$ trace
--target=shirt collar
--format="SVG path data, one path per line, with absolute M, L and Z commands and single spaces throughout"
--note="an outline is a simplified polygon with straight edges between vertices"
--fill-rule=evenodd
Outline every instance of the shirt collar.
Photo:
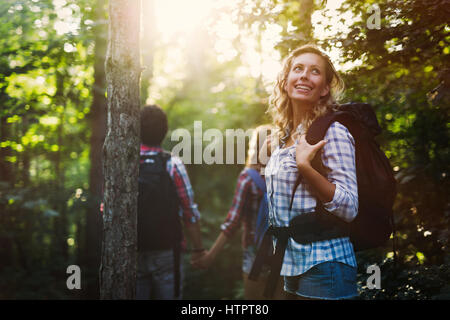
M 143 144 L 141 144 L 140 147 L 140 152 L 161 152 L 164 150 L 159 146 L 150 146 Z
M 282 147 L 287 143 L 287 141 L 291 134 L 290 135 L 292 128 L 292 123 L 289 123 L 291 124 L 287 127 L 286 127 L 284 131 L 285 135 L 280 139 Z M 302 134 L 304 133 L 304 129 L 301 123 L 297 126 L 297 127 L 295 131 L 299 133 L 297 134 Z

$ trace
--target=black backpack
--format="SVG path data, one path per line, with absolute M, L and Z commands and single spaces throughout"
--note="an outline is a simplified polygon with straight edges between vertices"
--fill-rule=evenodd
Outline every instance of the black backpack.
M 138 251 L 146 251 L 171 249 L 182 241 L 183 236 L 181 223 L 179 215 L 179 201 L 175 186 L 169 174 L 166 169 L 167 160 L 171 157 L 169 153 L 165 152 L 141 156 L 141 161 L 139 171 L 138 215 Z
M 380 148 L 374 137 L 382 132 L 375 114 L 370 104 L 358 103 L 349 103 L 337 106 L 336 110 L 317 119 L 312 123 L 306 135 L 306 139 L 309 144 L 315 144 L 322 140 L 331 124 L 336 121 L 344 125 L 352 135 L 355 141 L 355 149 L 358 190 L 358 214 L 352 222 L 348 223 L 325 210 L 320 202 L 318 202 L 315 212 L 300 214 L 291 220 L 288 227 L 278 227 L 270 226 L 264 237 L 249 275 L 249 280 L 257 280 L 263 264 L 269 260 L 271 265 L 271 272 L 265 290 L 264 295 L 268 297 L 272 296 L 275 289 L 280 272 L 288 239 L 292 238 L 297 242 L 302 244 L 342 237 L 349 237 L 356 251 L 373 248 L 383 245 L 389 238 L 391 233 L 395 233 L 392 208 L 396 194 L 396 183 L 391 166 L 387 158 Z M 327 171 L 322 162 L 319 152 L 312 162 L 312 166 L 319 172 L 326 177 Z M 267 248 L 270 244 L 272 236 L 277 238 L 276 250 L 272 257 L 266 257 Z M 299 175 L 292 191 L 290 206 L 291 211 L 295 192 L 302 179 Z
M 166 165 L 171 155 L 164 151 L 141 156 L 139 171 L 138 215 L 137 220 L 138 252 L 173 249 L 174 255 L 175 296 L 179 296 L 180 292 L 180 260 L 181 244 L 183 237 L 181 221 L 179 214 L 179 201 L 176 189 L 172 179 L 166 169 Z
M 324 211 L 322 206 L 319 202 L 316 211 L 319 215 L 311 217 L 301 215 L 297 217 L 299 223 L 308 225 L 310 220 L 318 229 L 317 231 L 312 225 L 304 227 L 315 235 L 313 241 L 318 241 L 317 237 L 327 238 L 326 229 L 331 228 L 329 238 L 341 235 L 348 235 L 356 251 L 378 247 L 382 245 L 388 240 L 394 229 L 392 208 L 396 194 L 396 183 L 391 166 L 388 159 L 380 148 L 374 137 L 380 134 L 381 130 L 374 112 L 370 104 L 358 103 L 348 103 L 336 107 L 338 111 L 332 112 L 314 121 L 311 125 L 306 135 L 306 139 L 309 144 L 315 144 L 323 139 L 330 125 L 337 121 L 346 127 L 352 135 L 355 141 L 355 150 L 358 191 L 358 214 L 352 222 L 346 223 Z M 322 163 L 319 152 L 311 163 L 313 167 L 326 177 L 326 170 Z M 292 193 L 290 207 L 291 209 L 295 191 L 301 181 L 300 175 L 296 182 Z M 306 241 L 308 234 L 304 233 L 302 235 Z M 327 227 L 321 229 L 321 225 Z

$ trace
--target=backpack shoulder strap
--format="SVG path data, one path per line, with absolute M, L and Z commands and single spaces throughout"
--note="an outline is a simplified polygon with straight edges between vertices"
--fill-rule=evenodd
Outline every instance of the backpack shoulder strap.
M 328 129 L 334 122 L 338 122 L 345 126 L 349 130 L 352 135 L 358 135 L 360 126 L 357 119 L 354 118 L 354 116 L 346 111 L 336 111 L 328 114 L 315 120 L 310 126 L 306 135 L 306 139 L 309 144 L 315 144 L 322 140 L 325 136 Z
M 315 144 L 324 139 L 327 131 L 331 124 L 337 121 L 347 127 L 354 137 L 354 132 L 357 130 L 358 126 L 357 122 L 352 115 L 345 111 L 334 111 L 327 114 L 314 120 L 307 131 L 305 139 L 310 144 Z M 318 152 L 312 161 L 312 166 L 323 175 L 325 175 L 325 170 L 319 153 Z M 293 202 L 296 190 L 300 183 L 301 183 L 302 177 L 298 175 L 292 191 L 289 209 L 290 211 L 292 208 Z
M 371 138 L 380 134 L 381 132 L 381 127 L 379 126 L 377 118 L 373 108 L 370 104 L 365 103 L 351 102 L 352 103 L 347 103 L 337 106 L 338 111 L 332 112 L 314 121 L 308 130 L 306 140 L 311 144 L 315 144 L 324 138 L 326 132 L 331 124 L 336 121 L 339 122 L 349 130 L 355 140 Z
M 160 155 L 162 158 L 164 163 L 168 163 L 167 162 L 172 156 L 170 152 L 163 150 L 160 154 Z
M 313 121 L 308 130 L 306 134 L 306 141 L 310 144 L 315 144 L 322 140 L 331 124 L 336 121 L 336 119 L 338 112 L 331 112 Z
M 170 160 L 172 155 L 168 152 L 164 150 L 162 152 L 158 152 L 155 156 L 154 154 L 153 157 L 159 159 L 159 167 L 162 172 L 167 172 L 167 174 L 170 174 L 166 171 L 167 165 L 167 161 L 169 161 Z
M 265 193 L 266 191 L 266 185 L 264 179 L 263 179 L 258 171 L 254 169 L 248 169 L 247 172 L 248 174 L 255 183 L 259 189 Z

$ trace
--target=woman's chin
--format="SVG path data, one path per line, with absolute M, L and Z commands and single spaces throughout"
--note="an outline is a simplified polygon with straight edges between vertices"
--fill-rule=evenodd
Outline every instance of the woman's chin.
M 301 94 L 303 95 L 296 95 L 292 97 L 291 96 L 291 100 L 295 103 L 302 103 L 313 104 L 317 102 L 318 102 L 319 99 L 315 99 L 313 96 L 309 95 L 305 95 Z

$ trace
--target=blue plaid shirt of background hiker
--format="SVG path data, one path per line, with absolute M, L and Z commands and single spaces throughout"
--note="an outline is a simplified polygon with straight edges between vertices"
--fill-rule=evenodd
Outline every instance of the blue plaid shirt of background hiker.
M 324 204 L 324 209 L 348 222 L 356 217 L 358 209 L 358 197 L 355 158 L 354 140 L 346 127 L 336 121 L 329 128 L 324 139 L 328 141 L 323 148 L 322 159 L 324 165 L 331 169 L 328 175 L 328 181 L 336 185 L 334 197 L 330 202 Z M 297 188 L 293 202 L 292 211 L 289 211 L 290 198 L 298 173 L 295 157 L 296 145 L 285 148 L 277 147 L 272 154 L 265 170 L 269 211 L 269 224 L 282 227 L 289 225 L 289 221 L 296 216 L 305 213 L 315 211 L 316 199 L 310 192 L 307 185 L 301 183 Z M 299 244 L 290 238 L 287 246 L 281 271 L 281 275 L 288 276 L 296 276 L 304 273 L 314 266 L 323 262 L 332 261 L 341 262 L 356 268 L 356 261 L 353 246 L 348 237 L 315 242 L 305 245 Z M 302 130 L 300 125 L 297 131 Z

